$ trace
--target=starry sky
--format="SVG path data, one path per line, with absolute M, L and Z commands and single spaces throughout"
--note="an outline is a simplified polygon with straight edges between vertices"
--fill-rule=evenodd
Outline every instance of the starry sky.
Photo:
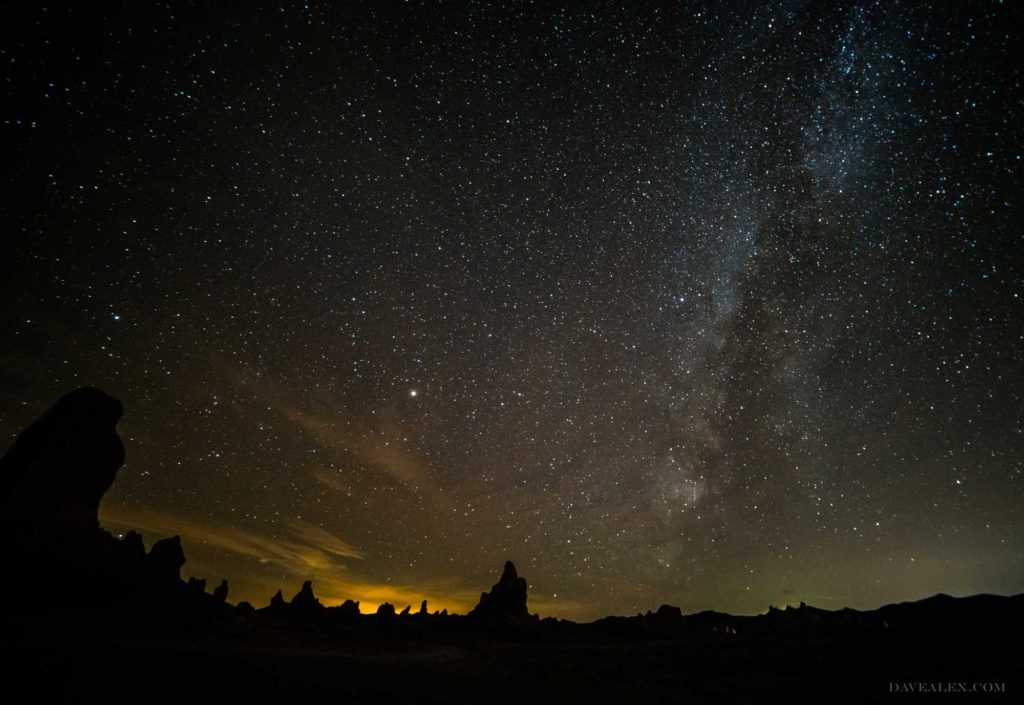
M 271 4 L 137 3 L 5 8 L 2 33 L 3 245 L 0 260 L 0 434 L 7 444 L 65 391 L 94 384 L 123 401 L 127 460 L 100 511 L 112 533 L 138 528 L 149 542 L 177 532 L 190 559 L 182 574 L 231 582 L 231 598 L 263 605 L 279 587 L 290 597 L 307 577 L 328 605 L 348 598 L 467 611 L 511 558 L 531 584 L 530 610 L 574 619 L 641 612 L 663 603 L 752 614 L 783 603 L 865 608 L 933 594 L 1024 591 L 1024 484 L 1021 200 L 1024 126 L 1019 7 L 1013 3 L 851 2 L 840 5 L 791 1 L 709 3 L 297 3 Z

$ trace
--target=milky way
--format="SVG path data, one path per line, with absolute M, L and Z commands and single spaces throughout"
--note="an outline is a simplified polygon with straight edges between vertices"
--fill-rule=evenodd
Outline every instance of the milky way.
M 663 4 L 537 3 L 275 5 L 229 9 L 188 5 L 23 10 L 4 23 L 2 128 L 5 138 L 0 431 L 8 441 L 64 392 L 87 383 L 122 399 L 128 460 L 100 512 L 109 530 L 142 529 L 148 541 L 180 532 L 189 558 L 184 573 L 231 581 L 233 598 L 263 604 L 278 587 L 293 593 L 307 576 L 327 603 L 345 598 L 468 609 L 510 558 L 530 581 L 532 610 L 576 619 L 651 609 L 662 603 L 753 613 L 773 604 L 868 607 L 936 593 L 1019 592 L 1024 589 L 1021 274 L 1023 71 L 1013 56 L 1021 17 L 1011 3 L 756 3 L 683 8 Z

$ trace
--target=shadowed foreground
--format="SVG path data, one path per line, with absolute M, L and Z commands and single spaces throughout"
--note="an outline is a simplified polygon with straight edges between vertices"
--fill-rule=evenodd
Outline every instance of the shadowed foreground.
M 586 624 L 539 618 L 527 610 L 527 583 L 509 561 L 498 581 L 467 616 L 455 615 L 383 605 L 375 615 L 363 615 L 354 601 L 331 609 L 321 605 L 308 581 L 290 601 L 279 592 L 265 609 L 229 604 L 227 582 L 207 593 L 205 582 L 179 578 L 185 555 L 177 537 L 156 543 L 147 554 L 141 537 L 132 531 L 119 541 L 100 528 L 96 511 L 125 457 L 116 429 L 122 405 L 96 389 L 82 389 L 68 394 L 21 435 L 0 462 L 0 546 L 6 562 L 0 637 L 6 685 L 44 701 L 297 701 L 324 697 L 336 702 L 438 703 L 445 702 L 891 702 L 917 698 L 941 689 L 959 702 L 1004 700 L 1017 690 L 1024 596 L 935 597 L 869 611 L 826 611 L 803 605 L 750 618 L 711 612 L 686 615 L 669 605 L 636 617 L 610 617 Z

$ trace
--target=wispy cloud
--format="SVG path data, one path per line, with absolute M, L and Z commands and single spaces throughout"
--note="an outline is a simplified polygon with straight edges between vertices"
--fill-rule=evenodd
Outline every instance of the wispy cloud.
M 429 485 L 428 466 L 422 459 L 406 448 L 401 431 L 385 418 L 378 419 L 376 426 L 366 426 L 353 423 L 341 423 L 325 417 L 298 409 L 279 401 L 275 408 L 289 420 L 312 436 L 323 448 L 383 472 L 402 482 L 419 486 Z
M 429 462 L 408 445 L 406 435 L 385 410 L 375 416 L 373 423 L 369 424 L 305 409 L 289 399 L 286 394 L 264 379 L 248 374 L 223 360 L 215 359 L 215 363 L 222 368 L 228 381 L 241 389 L 254 394 L 264 403 L 310 437 L 325 450 L 330 451 L 341 461 L 365 466 L 388 475 L 394 479 L 422 490 L 428 490 L 433 488 Z
M 332 489 L 349 494 L 353 493 L 354 488 L 337 474 L 321 468 L 313 471 L 312 475 L 315 480 Z
M 101 524 L 110 531 L 134 529 L 143 533 L 150 541 L 172 535 L 181 536 L 189 563 L 189 573 L 217 579 L 226 575 L 230 580 L 232 599 L 264 604 L 279 587 L 289 598 L 305 579 L 313 580 L 316 593 L 325 605 L 339 604 L 347 599 L 360 600 L 363 611 L 373 611 L 381 603 L 387 601 L 401 608 L 408 604 L 416 608 L 422 599 L 428 599 L 432 608 L 466 613 L 474 605 L 479 593 L 448 580 L 430 580 L 414 585 L 375 581 L 362 576 L 352 569 L 351 562 L 361 563 L 365 553 L 321 527 L 296 519 L 283 520 L 276 535 L 269 535 L 237 526 L 188 519 L 171 513 L 147 508 L 131 508 L 104 502 L 100 510 Z M 239 560 L 224 561 L 224 551 Z
M 336 556 L 352 558 L 364 558 L 363 554 L 349 544 L 323 529 L 314 525 L 295 519 L 289 519 L 285 522 L 293 537 L 304 540 L 308 544 L 314 546 Z
M 336 557 L 362 559 L 364 554 L 346 542 L 323 529 L 296 519 L 286 520 L 281 536 L 269 536 L 239 527 L 199 521 L 155 510 L 120 507 L 104 503 L 100 512 L 101 522 L 106 526 L 128 529 L 133 528 L 142 532 L 166 536 L 177 534 L 188 544 L 213 546 L 264 563 L 273 563 L 290 572 L 300 574 L 304 570 L 344 569 L 344 565 L 338 562 Z

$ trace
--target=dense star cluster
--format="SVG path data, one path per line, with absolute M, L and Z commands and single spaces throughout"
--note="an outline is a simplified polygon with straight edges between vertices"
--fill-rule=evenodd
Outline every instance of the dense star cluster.
M 530 609 L 573 619 L 635 612 L 661 603 L 753 613 L 786 602 L 865 607 L 936 593 L 1019 592 L 1024 586 L 1024 483 L 1021 207 L 1024 117 L 1018 10 L 1012 3 L 710 3 L 705 9 L 658 3 L 367 3 L 210 7 L 203 3 L 23 8 L 3 23 L 4 242 L 0 358 L 0 431 L 6 442 L 69 388 L 95 384 L 123 401 L 127 461 L 100 512 L 110 530 L 141 529 L 149 541 L 180 532 L 193 574 L 232 581 L 232 596 L 260 603 L 310 577 L 325 603 L 350 598 L 467 610 L 509 557 L 530 581 Z

